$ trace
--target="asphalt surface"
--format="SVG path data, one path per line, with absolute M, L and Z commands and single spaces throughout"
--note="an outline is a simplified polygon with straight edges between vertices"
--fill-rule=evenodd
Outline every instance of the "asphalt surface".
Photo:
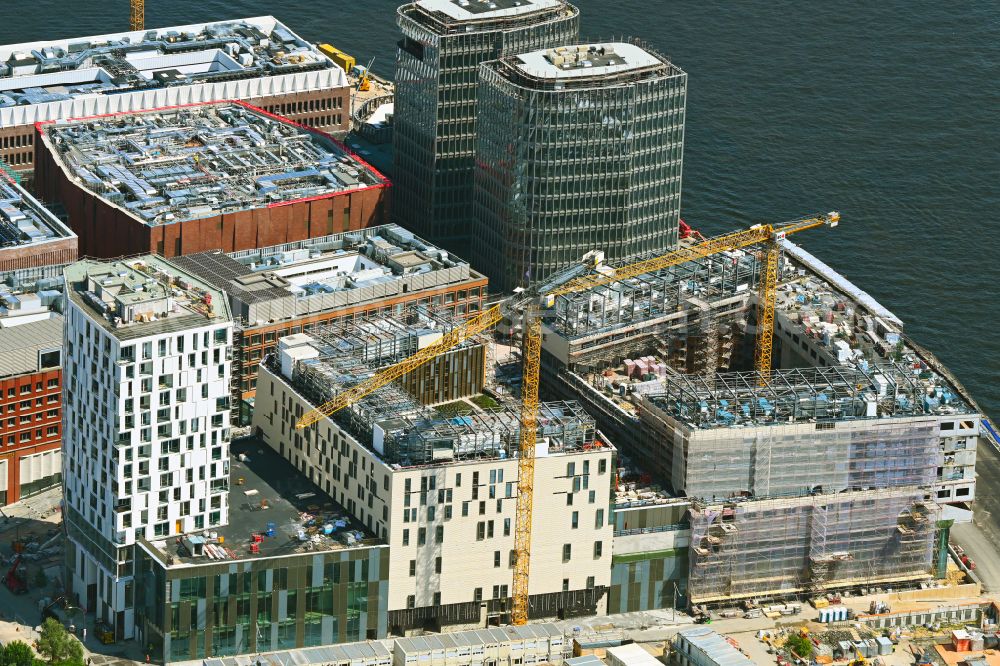
M 995 594 L 1000 593 L 1000 454 L 990 443 L 985 443 L 977 449 L 976 469 L 977 473 L 976 500 L 973 505 L 973 523 L 953 526 L 951 534 L 952 542 L 961 545 L 976 563 L 975 572 L 981 580 L 985 591 Z

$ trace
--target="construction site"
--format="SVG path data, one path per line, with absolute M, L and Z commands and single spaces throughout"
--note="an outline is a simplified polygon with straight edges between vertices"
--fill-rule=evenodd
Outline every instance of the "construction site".
M 876 377 L 842 367 L 774 371 L 765 383 L 758 373 L 721 373 L 711 377 L 696 375 L 672 375 L 660 380 L 658 390 L 642 397 L 640 415 L 646 448 L 641 449 L 642 460 L 663 459 L 663 468 L 670 471 L 670 486 L 679 494 L 710 501 L 736 497 L 769 497 L 838 492 L 856 489 L 931 485 L 940 448 L 939 419 L 921 403 L 927 389 L 915 383 L 899 386 L 881 374 Z M 950 416 L 957 412 L 958 399 L 951 397 L 943 407 Z
M 465 399 L 483 394 L 487 379 L 487 345 L 472 339 L 436 357 L 433 361 L 403 376 L 398 384 L 389 384 L 351 404 L 336 416 L 362 442 L 371 442 L 371 447 L 388 464 L 409 467 L 464 459 L 491 458 L 504 459 L 516 457 L 520 436 L 520 415 L 514 400 L 505 405 L 491 399 L 487 408 L 476 408 Z M 307 335 L 285 337 L 280 344 L 281 373 L 314 404 L 324 404 L 343 391 L 372 377 L 377 370 L 401 361 L 440 339 L 445 334 L 462 323 L 456 318 L 413 307 L 406 318 L 382 317 L 323 327 Z M 548 440 L 549 451 L 570 450 L 592 444 L 597 439 L 593 419 L 575 402 L 542 403 L 539 414 L 539 434 Z
M 248 424 L 255 399 L 259 362 L 277 349 L 277 341 L 289 335 L 308 332 L 333 321 L 400 311 L 408 304 L 421 303 L 432 309 L 443 308 L 459 316 L 479 312 L 487 293 L 487 280 L 463 260 L 432 245 L 397 225 L 382 226 L 256 249 L 226 253 L 218 250 L 172 258 L 172 262 L 227 293 L 236 320 L 235 343 L 238 352 L 232 367 L 234 419 Z
M 39 162 L 36 166 L 36 188 L 43 197 L 63 203 L 81 240 L 81 253 L 103 257 L 154 251 L 167 257 L 220 248 L 229 251 L 248 249 L 359 229 L 382 223 L 388 207 L 383 195 L 389 181 L 333 138 L 238 101 L 197 105 L 39 125 Z
M 929 580 L 931 574 L 938 507 L 921 489 L 903 488 L 848 492 L 828 495 L 727 503 L 693 503 L 690 514 L 691 540 L 688 587 L 691 603 L 698 604 L 745 598 L 772 598 L 805 593 L 815 594 L 836 588 L 866 587 Z
M 385 315 L 314 328 L 310 334 L 286 336 L 261 368 L 253 424 L 264 441 L 348 509 L 356 519 L 387 541 L 400 566 L 389 570 L 389 625 L 394 634 L 427 627 L 483 626 L 486 622 L 506 622 L 511 613 L 511 570 L 515 563 L 514 524 L 523 490 L 518 473 L 525 436 L 521 399 L 495 390 L 493 348 L 481 336 L 454 337 L 467 324 L 457 316 L 413 306 L 394 316 Z M 606 511 L 611 499 L 614 449 L 597 430 L 593 419 L 576 401 L 541 402 L 533 427 L 537 434 L 534 462 L 533 524 L 539 535 L 557 525 L 570 525 L 586 534 L 585 541 L 567 543 L 539 536 L 531 556 L 532 618 L 601 613 L 610 583 L 610 551 L 613 529 Z M 430 353 L 433 358 L 371 391 L 362 390 L 399 361 Z M 349 394 L 355 398 L 310 428 L 296 428 L 297 423 Z M 359 480 L 344 474 L 344 469 L 361 470 Z

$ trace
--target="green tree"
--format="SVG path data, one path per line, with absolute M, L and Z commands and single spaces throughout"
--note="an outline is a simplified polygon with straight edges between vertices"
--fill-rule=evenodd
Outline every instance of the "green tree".
M 35 660 L 35 656 L 29 645 L 21 641 L 13 641 L 4 646 L 0 646 L 0 666 L 33 666 Z
M 61 623 L 53 618 L 47 618 L 43 624 L 38 642 L 38 651 L 45 659 L 48 666 L 83 666 L 83 652 L 82 645 L 68 633 Z
M 813 645 L 809 638 L 798 634 L 794 634 L 788 638 L 786 645 L 789 649 L 794 651 L 798 656 L 805 659 L 809 659 L 812 653 Z

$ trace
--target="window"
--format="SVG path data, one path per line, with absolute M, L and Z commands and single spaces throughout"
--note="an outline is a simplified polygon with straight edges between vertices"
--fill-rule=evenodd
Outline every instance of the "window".
M 501 565 L 501 551 L 495 551 L 494 554 L 494 567 L 498 569 Z
M 579 525 L 579 511 L 573 511 L 571 515 L 571 529 L 577 529 Z
M 510 536 L 511 528 L 511 518 L 504 518 L 503 535 L 506 536 Z
M 604 509 L 598 509 L 595 514 L 595 528 L 599 529 L 604 527 Z
M 422 546 L 426 544 L 426 528 L 420 527 L 418 530 L 418 540 L 417 545 Z
M 575 462 L 571 462 L 567 464 L 567 470 L 566 475 L 567 477 L 571 477 L 575 476 Z
M 562 591 L 564 592 L 568 592 L 570 588 L 569 587 L 569 580 L 568 578 L 564 578 L 562 582 Z
M 603 553 L 603 541 L 596 541 L 595 540 L 593 550 L 595 560 L 601 558 Z
M 416 564 L 415 560 L 410 560 L 409 563 L 409 576 L 411 577 L 415 577 L 416 568 Z
M 462 505 L 462 516 L 465 517 L 469 515 L 469 502 L 463 502 Z
M 402 535 L 402 545 L 404 546 L 408 546 L 409 544 L 409 529 L 404 529 Z
M 566 494 L 566 502 L 567 506 L 572 506 L 573 504 L 573 494 L 574 493 L 570 492 Z
M 487 522 L 487 534 L 488 538 L 493 538 L 494 534 L 494 522 L 495 521 L 491 520 Z
M 474 589 L 474 602 L 478 603 L 482 601 L 483 589 L 484 588 L 478 587 Z
M 479 521 L 477 525 L 477 540 L 482 541 L 485 537 L 485 524 L 483 521 Z
M 409 610 L 415 608 L 415 596 L 413 595 L 408 595 L 407 597 L 406 606 Z
M 567 562 L 571 560 L 571 544 L 564 544 L 563 548 L 562 557 L 563 562 Z
M 587 576 L 587 581 L 586 585 L 587 589 L 593 589 L 595 586 L 595 577 L 593 576 L 589 576 L 588 578 Z
M 607 459 L 600 459 L 598 465 L 598 474 L 604 474 L 607 469 Z
M 444 537 L 444 525 L 439 525 L 435 527 L 435 543 L 439 544 L 443 543 Z
M 435 573 L 439 574 L 442 573 L 442 557 L 438 555 L 435 559 Z

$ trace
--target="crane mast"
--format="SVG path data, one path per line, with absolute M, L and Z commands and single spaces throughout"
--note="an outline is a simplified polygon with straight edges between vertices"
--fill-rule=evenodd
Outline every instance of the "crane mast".
M 130 0 L 130 31 L 139 31 L 144 29 L 144 0 Z

